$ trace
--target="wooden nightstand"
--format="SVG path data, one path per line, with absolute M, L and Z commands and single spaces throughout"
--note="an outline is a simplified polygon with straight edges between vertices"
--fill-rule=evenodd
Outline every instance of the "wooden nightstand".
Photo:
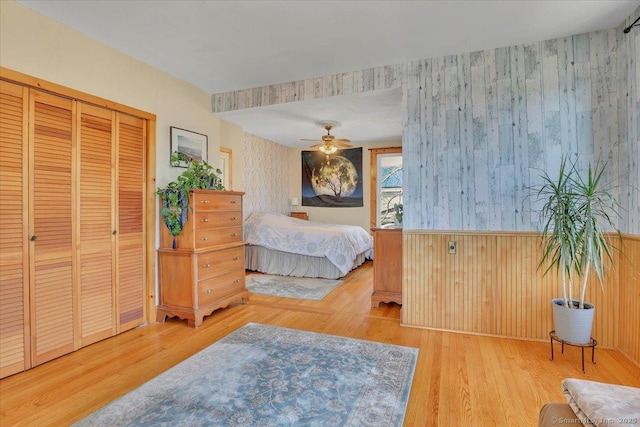
M 308 220 L 308 213 L 306 212 L 290 212 L 290 216 L 293 217 L 305 220 Z

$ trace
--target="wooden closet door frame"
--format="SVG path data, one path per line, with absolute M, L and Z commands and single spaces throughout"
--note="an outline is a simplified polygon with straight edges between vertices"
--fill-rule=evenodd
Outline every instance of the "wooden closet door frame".
M 156 115 L 63 86 L 18 72 L 4 67 L 0 67 L 0 79 L 60 96 L 103 107 L 141 118 L 146 120 L 145 173 L 145 216 L 144 220 L 145 240 L 145 257 L 146 297 L 145 310 L 147 323 L 155 322 L 156 314 L 156 298 L 155 279 L 156 275 L 155 258 L 156 240 L 155 242 L 156 216 L 155 186 L 156 180 Z

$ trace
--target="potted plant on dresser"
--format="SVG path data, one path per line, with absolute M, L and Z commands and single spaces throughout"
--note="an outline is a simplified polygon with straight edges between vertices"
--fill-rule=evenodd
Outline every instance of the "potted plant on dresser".
M 160 215 L 172 236 L 174 236 L 174 250 L 175 248 L 175 236 L 181 234 L 182 228 L 187 221 L 189 200 L 189 191 L 193 189 L 202 189 L 225 190 L 220 178 L 221 170 L 213 168 L 210 164 L 205 161 L 199 161 L 179 152 L 174 152 L 171 157 L 171 164 L 176 165 L 182 162 L 188 165 L 186 169 L 176 180 L 171 182 L 164 188 L 158 188 L 156 193 L 160 196 L 161 202 Z
M 545 172 L 542 176 L 543 184 L 537 187 L 537 199 L 544 203 L 539 211 L 542 225 L 542 255 L 538 268 L 546 267 L 545 274 L 552 270 L 559 271 L 562 279 L 563 296 L 552 300 L 555 334 L 564 341 L 579 344 L 588 343 L 591 339 L 591 331 L 595 308 L 593 304 L 585 301 L 589 275 L 593 269 L 604 292 L 604 277 L 607 264 L 613 262 L 612 250 L 616 249 L 607 237 L 607 233 L 615 230 L 621 240 L 621 234 L 617 231 L 613 220 L 618 214 L 619 206 L 612 194 L 612 189 L 605 180 L 605 172 L 606 164 L 598 160 L 594 166 L 589 164 L 585 173 L 581 174 L 575 163 L 569 163 L 566 158 L 562 158 L 558 174 L 554 179 Z

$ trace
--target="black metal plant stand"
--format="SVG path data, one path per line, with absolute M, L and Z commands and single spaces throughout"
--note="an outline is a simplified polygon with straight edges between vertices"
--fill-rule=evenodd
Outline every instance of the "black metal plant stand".
M 577 347 L 581 347 L 582 359 L 582 370 L 585 374 L 584 357 L 584 349 L 587 347 L 591 347 L 592 351 L 591 358 L 593 364 L 595 364 L 595 348 L 597 345 L 597 341 L 592 337 L 589 342 L 581 344 L 573 343 L 563 340 L 556 335 L 555 330 L 551 330 L 553 331 L 549 332 L 551 348 L 551 356 L 550 360 L 554 360 L 554 353 L 553 340 L 562 343 L 561 350 L 564 354 L 564 344 Z

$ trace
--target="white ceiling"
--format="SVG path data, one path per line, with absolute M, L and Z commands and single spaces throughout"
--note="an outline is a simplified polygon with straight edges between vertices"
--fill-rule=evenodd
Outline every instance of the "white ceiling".
M 123 52 L 212 93 L 255 87 L 446 55 L 533 42 L 614 27 L 620 24 L 640 4 L 638 0 L 530 1 L 509 0 L 495 1 L 474 0 L 458 1 L 276 1 L 132 0 L 126 1 L 104 0 L 17 0 L 23 4 Z M 298 139 L 319 137 L 325 132 L 316 122 L 330 120 L 342 123 L 333 133 L 340 138 L 349 138 L 355 143 L 401 139 L 400 95 L 393 91 L 376 94 L 348 96 L 219 114 L 222 118 L 241 126 L 248 132 L 288 146 L 304 146 Z

